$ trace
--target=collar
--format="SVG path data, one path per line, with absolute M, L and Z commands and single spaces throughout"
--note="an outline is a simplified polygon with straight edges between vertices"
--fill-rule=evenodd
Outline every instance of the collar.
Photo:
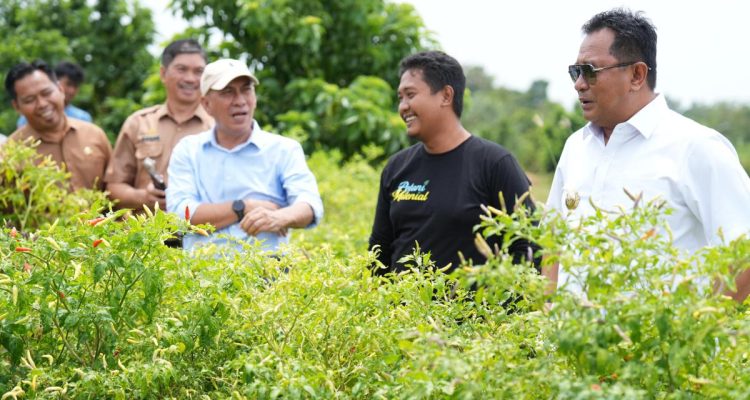
M 197 118 L 201 120 L 201 122 L 206 123 L 211 121 L 211 118 L 201 104 L 199 104 L 194 113 L 193 118 Z M 168 117 L 172 119 L 176 122 L 176 118 L 172 115 L 166 103 L 161 104 L 156 111 L 156 116 L 158 120 L 164 117 Z
M 22 129 L 25 129 L 30 137 L 45 143 L 55 143 L 53 144 L 61 143 L 67 134 L 72 131 L 76 131 L 76 127 L 78 120 L 71 119 L 66 116 L 64 116 L 65 123 L 61 135 L 60 132 L 56 132 L 51 135 L 43 134 L 37 131 L 32 127 L 30 123 L 25 124 Z
M 660 120 L 665 113 L 669 109 L 664 95 L 658 94 L 655 98 L 640 110 L 628 120 L 629 124 L 646 139 L 649 139 L 655 131 L 658 125 Z
M 202 122 L 206 123 L 210 123 L 212 120 L 212 118 L 203 107 L 201 103 L 199 105 L 195 112 L 195 117 L 198 117 Z
M 257 148 L 262 149 L 268 145 L 271 141 L 270 133 L 262 130 L 256 120 L 253 119 L 253 128 L 250 137 L 244 142 L 232 149 L 231 152 L 237 151 L 251 144 Z M 216 125 L 209 132 L 211 133 L 204 138 L 203 145 L 210 145 L 214 147 L 226 150 L 225 148 L 219 145 L 216 139 Z
M 661 118 L 665 112 L 669 110 L 665 96 L 661 94 L 657 94 L 655 98 L 642 108 L 628 120 L 617 125 L 615 129 L 621 126 L 626 126 L 628 130 L 634 131 L 642 135 L 645 139 L 649 139 L 655 131 Z M 583 138 L 586 139 L 591 135 L 602 136 L 602 128 L 590 122 L 585 125 L 583 132 Z
M 160 119 L 166 116 L 170 116 L 169 117 L 174 119 L 171 115 L 167 106 L 166 103 L 164 103 L 160 105 L 156 111 L 156 115 L 157 119 Z

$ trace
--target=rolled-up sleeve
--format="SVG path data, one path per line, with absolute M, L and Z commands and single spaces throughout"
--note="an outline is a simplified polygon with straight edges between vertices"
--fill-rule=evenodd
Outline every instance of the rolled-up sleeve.
M 314 220 L 306 228 L 314 227 L 321 222 L 324 213 L 323 204 L 318 189 L 316 179 L 306 162 L 304 153 L 300 144 L 293 141 L 288 150 L 288 156 L 285 163 L 282 163 L 282 170 L 280 173 L 283 187 L 286 193 L 288 204 L 291 205 L 302 202 L 308 204 L 311 208 L 314 215 Z
M 198 175 L 196 172 L 196 150 L 195 146 L 200 144 L 186 138 L 177 144 L 172 153 L 168 167 L 168 175 L 169 179 L 166 193 L 167 211 L 178 215 L 179 216 L 185 215 L 185 209 L 189 208 L 192 215 L 201 203 L 199 194 L 198 183 Z

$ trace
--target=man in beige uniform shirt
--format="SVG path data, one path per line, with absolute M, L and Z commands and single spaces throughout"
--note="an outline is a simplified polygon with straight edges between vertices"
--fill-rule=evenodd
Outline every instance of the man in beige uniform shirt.
M 6 89 L 11 98 L 14 109 L 25 117 L 29 123 L 16 130 L 8 140 L 23 141 L 29 138 L 40 141 L 37 152 L 44 155 L 49 155 L 59 165 L 64 165 L 71 174 L 71 190 L 84 188 L 95 189 L 103 189 L 103 175 L 111 154 L 111 147 L 106 135 L 99 127 L 87 122 L 67 117 L 64 112 L 64 94 L 52 69 L 41 60 L 30 63 L 20 63 L 11 68 L 6 77 L 5 84 Z
M 206 64 L 206 56 L 199 43 L 192 39 L 176 40 L 166 47 L 162 54 L 160 75 L 167 93 L 167 98 L 165 103 L 140 110 L 129 116 L 123 125 L 115 146 L 113 155 L 104 178 L 112 200 L 117 201 L 119 207 L 140 210 L 145 205 L 152 207 L 157 201 L 162 211 L 166 207 L 164 190 L 155 187 L 143 161 L 149 158 L 155 162 L 155 171 L 167 181 L 167 167 L 172 150 L 179 140 L 186 136 L 208 130 L 213 124 L 213 120 L 200 105 L 200 79 Z

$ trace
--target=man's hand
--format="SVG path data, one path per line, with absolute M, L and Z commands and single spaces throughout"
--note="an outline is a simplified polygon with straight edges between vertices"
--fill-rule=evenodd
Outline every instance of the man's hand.
M 161 190 L 155 188 L 152 182 L 150 182 L 144 191 L 144 199 L 143 204 L 150 208 L 152 208 L 157 201 L 161 210 L 166 211 L 166 195 L 165 191 Z
M 263 208 L 271 210 L 277 210 L 281 208 L 279 205 L 270 201 L 262 200 L 244 199 L 246 214 L 253 210 L 257 208 Z
M 220 203 L 205 203 L 198 206 L 191 218 L 191 222 L 195 225 L 207 223 L 213 225 L 216 229 L 220 229 L 238 223 L 236 214 L 232 207 L 232 201 Z M 239 221 L 241 228 L 247 232 L 247 228 L 241 224 L 251 212 L 258 209 L 277 210 L 281 206 L 269 201 L 245 199 L 245 214 L 242 220 Z
M 289 225 L 284 212 L 276 209 L 273 210 L 265 207 L 255 207 L 250 212 L 246 213 L 244 217 L 240 222 L 240 226 L 248 235 L 255 236 L 262 232 L 268 232 L 275 233 L 281 236 L 285 236 Z
M 128 183 L 120 182 L 115 182 L 107 184 L 107 191 L 109 191 L 109 196 L 116 204 L 117 208 L 129 208 L 139 212 L 145 205 L 150 209 L 154 208 L 155 203 L 158 203 L 161 210 L 166 211 L 166 200 L 164 191 L 156 189 L 151 182 L 146 188 L 135 188 Z
M 747 269 L 739 274 L 736 279 L 737 292 L 731 292 L 727 290 L 723 290 L 725 295 L 729 296 L 739 303 L 743 303 L 750 293 L 750 269 Z M 714 286 L 717 287 L 717 285 Z

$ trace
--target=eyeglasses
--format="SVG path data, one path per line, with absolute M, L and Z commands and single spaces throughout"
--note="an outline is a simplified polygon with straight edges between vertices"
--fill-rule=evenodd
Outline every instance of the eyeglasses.
M 599 72 L 604 70 L 632 65 L 639 61 L 633 61 L 631 62 L 620 63 L 615 65 L 597 68 L 590 64 L 576 64 L 568 66 L 568 72 L 573 82 L 576 82 L 578 78 L 582 75 L 587 83 L 590 85 L 596 84 L 596 74 Z

